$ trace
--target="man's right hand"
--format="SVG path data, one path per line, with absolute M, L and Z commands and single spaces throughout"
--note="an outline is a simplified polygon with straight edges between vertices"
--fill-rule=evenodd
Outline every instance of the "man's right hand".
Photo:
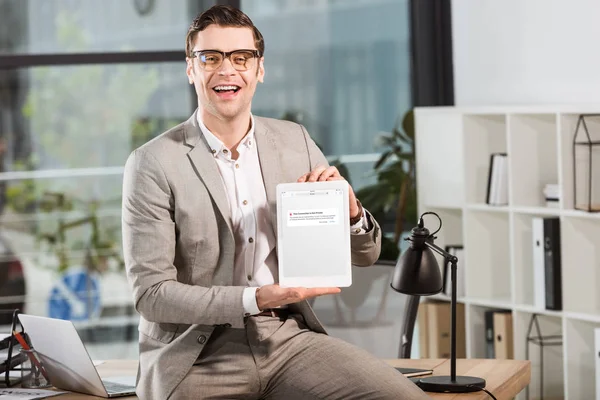
M 258 307 L 261 311 L 267 309 L 298 302 L 306 299 L 323 295 L 340 293 L 341 289 L 336 287 L 318 288 L 309 288 L 299 287 L 283 288 L 276 284 L 262 286 L 256 290 L 256 299 Z

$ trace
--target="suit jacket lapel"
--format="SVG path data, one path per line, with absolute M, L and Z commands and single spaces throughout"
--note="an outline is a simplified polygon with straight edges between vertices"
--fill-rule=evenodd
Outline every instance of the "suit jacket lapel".
M 268 203 L 270 207 L 271 215 L 271 221 L 276 238 L 278 229 L 277 224 L 277 209 L 276 188 L 277 184 L 282 183 L 283 179 L 279 157 L 278 147 L 273 135 L 263 123 L 260 119 L 255 117 L 255 137 L 259 156 L 259 160 Z
M 197 110 L 185 124 L 185 144 L 192 149 L 188 152 L 188 156 L 194 167 L 198 176 L 205 185 L 231 231 L 233 233 L 229 203 L 218 167 L 214 159 L 214 156 L 204 138 L 197 121 Z

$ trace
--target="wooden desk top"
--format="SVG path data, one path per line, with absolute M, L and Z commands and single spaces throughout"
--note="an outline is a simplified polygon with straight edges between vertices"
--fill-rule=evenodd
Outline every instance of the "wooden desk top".
M 511 360 L 479 359 L 458 359 L 457 364 L 457 375 L 479 377 L 486 380 L 486 389 L 492 393 L 498 400 L 505 399 L 511 399 L 519 393 L 530 383 L 531 375 L 531 361 Z M 450 375 L 450 360 L 446 359 L 393 359 L 395 360 L 384 360 L 394 367 L 403 367 L 429 369 L 433 369 L 433 375 Z M 448 393 L 427 393 L 431 398 L 448 400 L 453 399 L 480 399 L 490 400 L 489 395 L 482 391 L 477 392 L 452 394 Z
M 459 359 L 457 363 L 457 375 L 464 375 L 480 377 L 486 379 L 486 388 L 498 399 L 511 399 L 519 393 L 530 383 L 531 373 L 531 366 L 530 361 L 479 359 Z M 385 361 L 395 367 L 433 369 L 433 375 L 450 375 L 450 361 L 446 359 L 394 359 Z M 112 376 L 135 375 L 137 371 L 137 360 L 110 360 L 96 367 L 104 379 Z M 452 399 L 481 399 L 489 400 L 490 398 L 484 391 L 464 394 L 427 393 L 431 398 L 447 400 Z M 64 400 L 79 400 L 102 399 L 98 397 L 75 393 L 70 393 L 55 397 L 51 399 Z M 136 395 L 119 398 L 125 400 L 137 399 Z

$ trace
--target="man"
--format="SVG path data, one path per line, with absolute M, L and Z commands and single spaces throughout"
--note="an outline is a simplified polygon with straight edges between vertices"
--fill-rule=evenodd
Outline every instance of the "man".
M 133 152 L 126 163 L 123 194 L 123 243 L 128 277 L 132 285 L 136 308 L 140 314 L 140 358 L 138 394 L 143 399 L 203 399 L 266 398 L 279 399 L 414 399 L 426 397 L 419 389 L 396 371 L 368 353 L 327 335 L 306 300 L 320 295 L 338 293 L 339 288 L 282 288 L 277 285 L 276 228 L 276 185 L 281 182 L 338 180 L 342 178 L 336 168 L 330 166 L 302 126 L 293 123 L 251 116 L 251 102 L 258 82 L 262 82 L 265 72 L 263 63 L 264 43 L 262 36 L 245 14 L 233 7 L 215 6 L 196 18 L 189 29 L 186 45 L 188 81 L 195 86 L 199 107 L 188 121 L 166 132 Z M 376 221 L 362 207 L 350 189 L 352 263 L 362 266 L 372 265 L 379 255 L 381 233 Z

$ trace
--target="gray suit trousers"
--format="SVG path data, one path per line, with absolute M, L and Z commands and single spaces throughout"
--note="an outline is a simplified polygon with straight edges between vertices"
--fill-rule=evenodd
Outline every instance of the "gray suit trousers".
M 219 327 L 213 333 L 194 366 L 168 399 L 174 400 L 187 399 L 269 399 L 310 400 L 314 399 L 367 400 L 374 399 L 413 400 L 429 398 L 424 392 L 393 368 L 365 351 L 339 339 L 309 330 L 300 314 L 294 314 L 286 318 L 255 316 L 247 318 L 245 329 Z

